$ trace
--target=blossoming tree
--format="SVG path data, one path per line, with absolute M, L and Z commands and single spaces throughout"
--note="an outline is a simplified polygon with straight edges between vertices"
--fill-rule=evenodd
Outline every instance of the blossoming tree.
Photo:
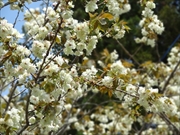
M 130 11 L 131 7 L 127 0 L 87 0 L 84 4 L 84 12 L 88 14 L 90 18 L 83 21 L 79 21 L 73 18 L 74 9 L 74 3 L 79 1 L 67 0 L 49 0 L 45 1 L 45 8 L 41 9 L 29 9 L 27 5 L 36 0 L 8 0 L 8 2 L 0 2 L 1 9 L 10 4 L 11 9 L 20 11 L 25 8 L 24 21 L 24 26 L 25 36 L 13 27 L 17 24 L 11 24 L 6 20 L 1 17 L 0 24 L 0 88 L 1 92 L 0 99 L 1 106 L 0 125 L 0 134 L 15 135 L 13 134 L 34 135 L 64 135 L 68 134 L 87 135 L 113 135 L 146 134 L 159 135 L 180 134 L 180 104 L 179 100 L 180 92 L 180 45 L 173 48 L 170 53 L 166 64 L 162 62 L 157 63 L 149 62 L 139 63 L 130 53 L 129 55 L 134 63 L 121 59 L 116 51 L 110 52 L 106 49 L 104 49 L 99 60 L 95 60 L 91 59 L 92 52 L 97 46 L 99 39 L 106 37 L 114 39 L 121 48 L 128 54 L 128 52 L 121 43 L 120 41 L 130 29 L 126 21 L 121 18 L 121 15 Z M 140 0 L 139 3 L 142 7 L 142 19 L 139 24 L 143 38 L 136 38 L 135 42 L 155 47 L 158 37 L 164 30 L 163 24 L 153 12 L 155 5 L 153 0 Z M 1 94 L 4 90 L 8 94 Z M 81 57 L 82 61 L 75 60 Z M 158 85 L 158 88 L 153 87 Z M 26 38 L 26 40 L 21 39 Z

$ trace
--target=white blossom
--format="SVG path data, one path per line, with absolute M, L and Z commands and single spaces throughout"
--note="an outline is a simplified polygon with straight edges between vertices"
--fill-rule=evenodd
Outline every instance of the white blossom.
M 119 74 L 127 74 L 127 69 L 123 66 L 121 61 L 119 60 L 117 61 L 111 65 L 111 70 L 114 74 L 118 75 Z
M 13 25 L 7 22 L 8 21 L 3 19 L 1 20 L 0 21 L 0 37 L 2 40 L 3 41 L 11 41 L 15 40 L 15 41 L 23 37 L 23 34 L 20 34 L 17 30 L 13 28 Z
M 108 76 L 106 76 L 102 79 L 102 83 L 104 86 L 111 87 L 112 87 L 113 83 L 113 78 Z
M 154 1 L 147 1 L 146 6 L 147 7 L 151 9 L 154 9 L 156 7 L 155 3 L 152 2 Z
M 88 69 L 82 73 L 82 77 L 87 80 L 93 80 L 91 79 L 95 78 L 96 72 L 97 74 L 97 69 L 93 66 L 90 68 L 92 69 Z
M 85 9 L 85 11 L 88 12 L 94 12 L 97 8 L 98 10 L 98 8 L 97 4 L 96 4 L 98 0 L 91 0 L 86 4 Z
M 16 52 L 19 56 L 21 53 L 21 56 L 26 55 L 24 56 L 29 56 L 31 54 L 30 50 L 29 50 L 23 46 L 19 45 L 18 45 L 16 49 Z

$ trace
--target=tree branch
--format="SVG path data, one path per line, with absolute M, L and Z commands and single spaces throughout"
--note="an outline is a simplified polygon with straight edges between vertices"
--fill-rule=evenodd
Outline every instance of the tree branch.
M 8 103 L 8 102 L 0 93 L 0 97 L 6 102 L 7 105 Z M 0 103 L 1 105 L 1 101 L 0 99 Z
M 174 69 L 171 73 L 169 77 L 165 83 L 163 88 L 162 91 L 164 93 L 166 89 L 166 88 L 168 85 L 170 81 L 173 77 L 175 73 L 175 72 L 180 64 L 180 60 L 179 60 Z
M 15 21 L 13 25 L 13 29 L 15 26 L 20 13 L 20 10 L 19 10 L 15 19 Z
M 8 101 L 6 105 L 5 112 L 4 110 L 3 117 L 5 115 L 8 109 L 12 99 L 13 99 L 13 95 L 17 87 L 18 83 L 18 81 L 17 81 L 14 86 L 10 94 Z
M 21 94 L 25 91 L 27 90 L 25 89 L 21 91 L 17 94 L 12 97 L 15 98 Z
M 160 61 L 160 56 L 158 46 L 157 42 L 156 44 L 156 52 L 158 59 L 159 63 Z
M 0 9 L 1 9 L 13 3 L 14 2 L 8 2 L 4 4 Z
M 166 125 L 171 125 L 172 126 L 174 130 L 173 129 L 174 135 L 178 134 L 176 135 L 180 134 L 180 130 L 172 123 L 164 113 L 159 113 L 158 115 L 168 124 Z
M 118 91 L 119 91 L 130 96 L 137 98 L 140 98 L 138 96 L 134 95 L 131 94 L 123 90 L 117 89 L 115 90 Z
M 29 92 L 29 97 L 28 95 L 25 109 L 25 119 L 26 123 L 24 127 L 17 133 L 17 135 L 21 135 L 24 130 L 29 126 L 29 120 L 28 115 L 29 117 L 28 112 L 28 110 L 30 102 L 31 93 L 31 89 Z
M 54 8 L 55 12 L 56 11 L 60 3 L 60 2 L 59 0 Z M 43 25 L 44 27 L 49 21 L 49 19 L 46 19 Z
M 131 55 L 121 43 L 116 39 L 117 42 L 120 46 L 130 58 L 132 58 L 135 63 L 139 66 L 141 64 Z
M 58 27 L 55 34 L 54 39 L 52 41 L 50 46 L 47 51 L 45 57 L 44 55 L 43 61 L 41 65 L 38 73 L 37 72 L 37 76 L 35 80 L 36 84 L 37 82 L 37 81 L 40 75 L 44 68 L 43 66 L 44 66 L 46 59 L 47 58 L 54 43 L 58 33 L 61 27 L 61 23 L 59 23 Z
M 139 50 L 143 47 L 143 44 L 140 45 L 142 46 L 139 46 L 137 50 L 136 50 L 132 56 L 135 56 Z
M 37 20 L 36 18 L 30 10 L 25 4 L 24 6 L 29 12 L 33 18 L 36 22 L 39 27 L 40 27 L 40 25 Z

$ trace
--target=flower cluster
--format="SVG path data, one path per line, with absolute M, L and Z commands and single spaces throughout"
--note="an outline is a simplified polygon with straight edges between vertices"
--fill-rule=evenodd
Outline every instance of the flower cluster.
M 78 56 L 83 55 L 83 51 L 86 51 L 87 55 L 90 55 L 92 53 L 93 49 L 97 48 L 96 47 L 97 41 L 97 36 L 95 35 L 90 36 L 89 34 L 90 32 L 89 26 L 88 22 L 83 22 L 85 23 L 77 23 L 73 26 L 72 27 L 72 31 L 71 33 L 67 32 L 66 33 L 67 40 L 65 44 L 63 45 L 65 46 L 64 51 L 66 55 L 76 55 Z M 73 20 L 73 22 L 75 21 L 76 23 L 76 20 Z M 66 22 L 69 23 L 69 21 Z
M 43 58 L 43 57 L 50 46 L 50 42 L 48 41 L 41 41 L 35 40 L 32 45 L 32 49 L 31 50 L 34 55 L 35 56 L 39 58 Z
M 141 28 L 141 32 L 143 36 L 142 38 L 137 38 L 135 39 L 136 43 L 144 43 L 151 46 L 152 47 L 156 46 L 155 45 L 155 43 L 157 39 L 157 34 L 161 35 L 164 30 L 164 28 L 163 23 L 159 20 L 158 19 L 157 15 L 155 15 L 153 11 L 151 10 L 155 8 L 155 3 L 152 1 L 146 1 L 148 2 L 141 1 L 141 4 L 144 5 L 145 8 L 144 9 L 142 12 L 142 15 L 143 17 L 139 24 L 139 25 Z
M 131 8 L 130 3 L 129 5 L 128 0 L 107 0 L 107 5 L 108 9 L 110 12 L 111 13 L 117 18 L 119 18 L 119 14 L 120 15 L 124 13 L 129 12 L 129 11 Z
M 15 42 L 19 39 L 23 37 L 23 34 L 20 34 L 17 30 L 12 27 L 14 26 L 6 21 L 8 20 L 2 19 L 4 20 L 0 20 L 0 36 L 1 42 Z
M 45 19 L 45 14 L 41 14 L 38 8 L 36 9 L 30 9 L 30 10 L 25 12 L 24 16 L 24 20 L 27 20 L 24 25 L 24 28 L 27 34 L 28 35 L 34 38 L 35 39 L 40 40 L 44 40 L 47 35 L 51 32 L 53 28 L 53 27 L 51 26 L 55 24 L 48 24 L 45 28 L 43 25 L 45 22 L 44 17 Z M 58 17 L 58 14 L 54 12 L 53 12 L 52 8 L 48 8 L 47 11 L 47 18 L 50 19 L 54 14 L 54 18 L 57 14 Z
M 168 64 L 173 67 L 175 67 L 176 63 L 179 61 L 178 57 L 179 59 L 180 51 L 180 46 L 177 46 L 173 47 L 169 55 L 170 55 L 168 58 Z

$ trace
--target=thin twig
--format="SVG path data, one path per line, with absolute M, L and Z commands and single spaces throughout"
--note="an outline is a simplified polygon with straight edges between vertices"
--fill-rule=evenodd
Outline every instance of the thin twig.
M 142 46 L 139 46 L 137 50 L 136 50 L 132 56 L 135 56 L 140 49 L 142 48 L 143 44 L 140 45 Z
M 47 51 L 45 57 L 44 55 L 43 61 L 41 65 L 38 73 L 37 74 L 36 81 L 35 79 L 36 83 L 40 75 L 44 68 L 43 66 L 44 66 L 46 59 L 47 58 L 54 43 L 58 33 L 61 27 L 61 23 L 59 23 L 58 27 L 53 40 L 52 41 L 50 46 Z
M 5 115 L 8 109 L 10 104 L 13 97 L 13 95 L 17 87 L 18 83 L 18 81 L 17 81 L 14 86 L 10 94 L 8 101 L 6 105 L 5 112 L 4 110 L 3 117 Z
M 54 8 L 54 11 L 56 11 L 60 3 L 60 2 L 59 0 Z M 43 25 L 44 26 L 49 22 L 49 18 L 48 20 L 47 18 Z
M 26 123 L 24 127 L 17 133 L 17 135 L 21 135 L 24 130 L 29 126 L 29 122 L 28 115 L 29 117 L 28 112 L 28 110 L 30 102 L 31 93 L 31 89 L 29 92 L 29 95 L 27 99 L 25 110 L 25 119 Z
M 8 103 L 8 102 L 0 93 L 0 97 L 6 102 L 7 105 Z M 1 105 L 1 101 L 0 99 L 0 103 Z
M 93 96 L 94 97 L 98 94 L 94 93 L 86 102 L 87 104 L 92 98 L 93 100 Z M 83 110 L 85 107 L 85 103 L 81 109 Z
M 115 90 L 118 91 L 119 91 L 130 96 L 137 98 L 140 98 L 138 96 L 134 95 L 131 94 L 123 90 L 117 89 Z
M 36 22 L 39 27 L 40 27 L 40 25 L 37 20 L 36 18 L 30 10 L 25 4 L 24 6 L 29 12 Z
M 46 7 L 44 19 L 44 22 L 46 22 L 47 13 L 49 4 L 49 0 L 48 1 L 46 4 Z
M 132 58 L 137 65 L 139 66 L 141 64 L 131 55 L 121 43 L 116 39 L 117 42 L 120 46 L 130 58 Z
M 6 6 L 7 6 L 13 3 L 14 2 L 8 2 L 4 4 L 0 9 L 0 10 Z
M 15 21 L 13 25 L 13 29 L 15 26 L 20 13 L 20 10 L 19 10 L 15 19 Z
M 156 53 L 158 57 L 158 61 L 160 62 L 160 54 L 159 53 L 158 44 L 156 42 Z
M 170 81 L 173 77 L 175 73 L 175 72 L 180 64 L 180 60 L 179 60 L 173 71 L 171 73 L 169 77 L 165 83 L 163 88 L 162 89 L 163 94 Z
M 69 112 L 67 112 L 67 114 L 66 123 L 57 131 L 56 135 L 62 135 L 60 134 L 64 135 L 65 132 L 68 126 L 68 125 L 72 124 L 68 122 L 71 116 L 71 114 L 73 110 L 74 105 L 77 100 L 77 98 L 73 101 L 72 106 Z
M 56 53 L 53 57 L 53 58 L 50 59 L 45 65 L 42 69 L 43 70 L 48 66 L 50 62 L 54 60 L 62 51 L 62 49 Z
M 17 94 L 12 97 L 15 98 L 21 94 L 28 89 L 25 89 L 23 90 Z
M 6 88 L 6 87 L 18 79 L 14 79 L 14 80 L 10 82 L 1 88 L 0 91 L 1 91 Z
M 168 124 L 166 125 L 171 125 L 173 127 L 173 131 L 177 133 L 178 134 L 180 134 L 180 130 L 174 125 L 164 113 L 159 113 L 159 116 Z

